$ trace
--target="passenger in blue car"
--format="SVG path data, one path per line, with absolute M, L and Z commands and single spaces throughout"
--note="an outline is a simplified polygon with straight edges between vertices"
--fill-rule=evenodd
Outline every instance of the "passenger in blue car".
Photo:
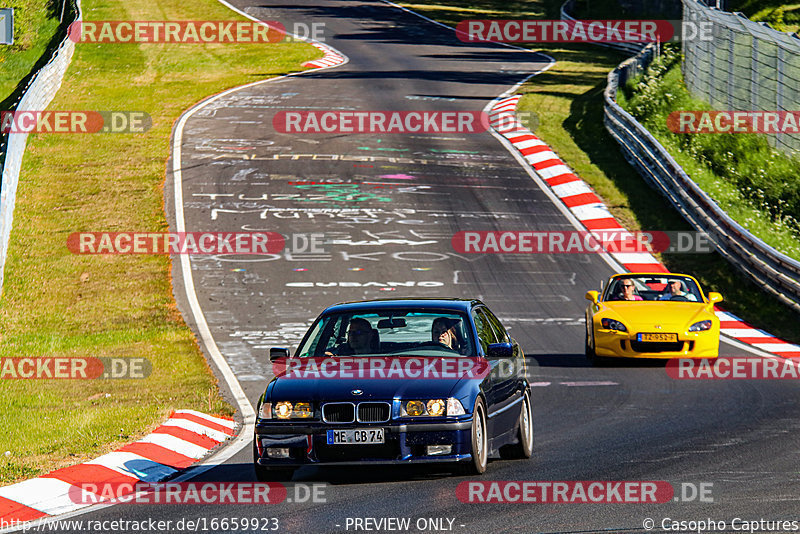
M 444 317 L 439 317 L 432 322 L 431 335 L 432 341 L 440 343 L 455 351 L 460 352 L 462 344 L 456 327 L 460 321 Z

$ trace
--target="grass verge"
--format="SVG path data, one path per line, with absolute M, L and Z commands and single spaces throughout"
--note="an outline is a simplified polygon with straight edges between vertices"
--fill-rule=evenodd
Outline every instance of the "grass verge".
M 786 3 L 781 0 L 730 0 L 726 4 L 725 9 L 731 12 L 742 12 L 749 18 L 755 21 L 768 23 L 777 30 L 787 32 L 797 32 L 800 28 L 800 3 Z
M 145 134 L 31 135 L 22 168 L 0 306 L 0 357 L 145 357 L 152 363 L 152 374 L 145 380 L 2 380 L 0 391 L 0 485 L 103 454 L 152 430 L 174 409 L 188 408 L 230 415 L 231 407 L 221 399 L 217 385 L 192 333 L 177 312 L 172 294 L 169 257 L 157 256 L 75 256 L 66 249 L 67 236 L 74 231 L 165 231 L 167 227 L 163 207 L 163 187 L 172 125 L 182 112 L 206 96 L 234 86 L 302 69 L 301 62 L 319 57 L 322 53 L 303 42 L 272 44 L 79 44 L 60 90 L 49 108 L 56 110 L 120 110 L 145 111 L 152 117 L 153 127 Z M 84 20 L 237 20 L 241 17 L 213 0 L 83 0 Z
M 624 159 L 615 140 L 607 132 L 603 123 L 603 92 L 609 72 L 627 57 L 594 45 L 554 45 L 530 46 L 553 57 L 558 62 L 547 71 L 534 77 L 517 92 L 522 95 L 517 109 L 537 113 L 539 125 L 535 133 L 551 146 L 568 165 L 602 197 L 615 217 L 629 230 L 692 231 L 690 227 L 666 200 L 652 190 L 640 176 Z M 725 298 L 725 308 L 746 320 L 792 342 L 800 342 L 800 333 L 797 328 L 800 317 L 789 308 L 778 303 L 719 256 L 715 254 L 663 254 L 658 257 L 672 272 L 685 272 L 694 275 L 704 287 L 721 292 Z M 429 4 L 405 3 L 401 4 L 439 22 L 454 26 L 463 19 L 559 18 L 560 0 L 540 0 L 533 2 L 505 2 L 501 0 L 448 0 Z
M 9 103 L 4 101 L 13 93 L 20 81 L 29 74 L 45 52 L 58 29 L 61 3 L 53 0 L 8 0 L 3 3 L 2 7 L 14 8 L 14 45 L 0 45 L 0 100 L 5 106 L 0 109 L 7 110 Z

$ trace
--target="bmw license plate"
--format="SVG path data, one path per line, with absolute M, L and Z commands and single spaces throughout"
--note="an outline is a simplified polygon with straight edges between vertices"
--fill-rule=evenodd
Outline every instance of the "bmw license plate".
M 637 341 L 644 342 L 678 342 L 677 333 L 638 333 L 637 336 Z
M 358 445 L 367 444 L 382 444 L 385 442 L 384 437 L 384 428 L 372 428 L 368 429 L 354 429 L 332 430 L 327 430 L 327 445 L 350 444 Z

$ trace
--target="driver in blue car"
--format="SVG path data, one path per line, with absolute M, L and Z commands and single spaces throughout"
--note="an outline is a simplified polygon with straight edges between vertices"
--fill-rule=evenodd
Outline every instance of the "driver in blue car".
M 682 282 L 678 279 L 669 279 L 667 285 L 667 289 L 665 293 L 660 296 L 659 300 L 684 300 L 696 302 L 698 299 L 694 294 L 684 291 Z
M 361 354 L 374 354 L 378 349 L 378 333 L 372 327 L 368 320 L 361 318 L 355 318 L 350 321 L 347 331 L 347 342 L 340 345 L 331 351 L 325 353 L 331 355 L 345 356 Z

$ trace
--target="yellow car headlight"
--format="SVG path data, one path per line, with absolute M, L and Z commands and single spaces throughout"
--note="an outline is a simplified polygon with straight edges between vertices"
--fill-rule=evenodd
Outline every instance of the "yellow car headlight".
M 690 332 L 694 332 L 710 330 L 714 323 L 710 320 L 702 320 L 704 321 L 697 322 L 691 325 L 688 330 Z

